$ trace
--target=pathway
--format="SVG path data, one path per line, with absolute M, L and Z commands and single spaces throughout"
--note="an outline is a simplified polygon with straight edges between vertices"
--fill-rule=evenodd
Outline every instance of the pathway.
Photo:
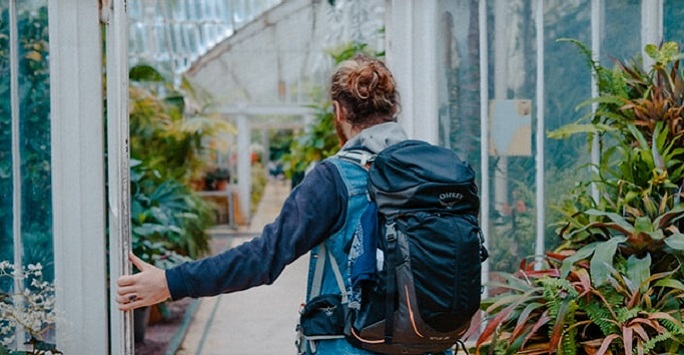
M 226 355 L 277 354 L 294 353 L 295 328 L 299 306 L 304 300 L 308 257 L 304 256 L 287 267 L 273 285 L 257 287 L 246 291 L 202 299 L 180 348 L 176 355 Z M 240 244 L 259 234 L 264 225 L 274 220 L 290 190 L 289 182 L 269 180 L 263 197 L 252 219 L 251 225 L 234 230 L 223 227 L 216 228 L 213 232 L 214 236 L 213 240 L 214 250 L 220 251 Z

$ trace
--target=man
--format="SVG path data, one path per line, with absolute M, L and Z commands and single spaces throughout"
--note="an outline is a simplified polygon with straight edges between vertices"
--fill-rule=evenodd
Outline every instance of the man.
M 166 271 L 153 267 L 131 254 L 131 261 L 142 271 L 138 274 L 120 277 L 117 301 L 123 311 L 159 303 L 170 298 L 175 300 L 187 297 L 202 297 L 238 291 L 261 285 L 273 283 L 286 266 L 310 250 L 313 257 L 309 266 L 307 301 L 311 298 L 312 283 L 317 259 L 324 253 L 334 258 L 341 274 L 346 276 L 348 250 L 355 227 L 368 204 L 366 193 L 366 171 L 358 165 L 334 156 L 316 165 L 285 201 L 280 214 L 273 223 L 265 226 L 260 237 L 218 255 L 178 266 Z M 333 103 L 336 130 L 343 145 L 341 150 L 364 149 L 374 154 L 407 138 L 396 118 L 399 111 L 399 96 L 393 76 L 381 61 L 358 55 L 354 59 L 341 63 L 331 77 L 330 94 Z M 320 355 L 333 354 L 368 355 L 373 353 L 353 347 L 343 338 L 316 341 L 307 353 Z M 343 292 L 333 269 L 328 261 L 324 266 L 322 281 L 315 287 L 318 294 L 339 294 Z

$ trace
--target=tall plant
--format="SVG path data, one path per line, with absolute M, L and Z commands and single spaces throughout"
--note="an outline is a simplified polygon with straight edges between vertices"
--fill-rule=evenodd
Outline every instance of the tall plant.
M 596 134 L 603 143 L 601 161 L 594 167 L 595 175 L 591 181 L 582 182 L 558 207 L 563 217 L 555 223 L 563 245 L 549 254 L 545 270 L 536 271 L 526 265 L 515 275 L 502 275 L 503 282 L 491 285 L 503 292 L 482 303 L 489 323 L 478 339 L 478 350 L 499 354 L 525 353 L 530 354 L 633 354 L 680 353 L 684 351 L 683 313 L 684 287 L 681 265 L 684 252 L 684 235 L 680 230 L 684 207 L 681 202 L 684 152 L 682 118 L 684 91 L 680 62 L 683 57 L 674 43 L 646 47 L 646 52 L 655 62 L 649 71 L 642 70 L 639 61 L 618 62 L 613 71 L 591 60 L 591 53 L 580 42 L 574 41 L 587 56 L 590 66 L 598 78 L 599 96 L 580 105 L 598 104 L 598 109 L 575 124 L 565 126 L 549 135 L 559 138 L 587 132 L 590 143 Z M 592 185 L 598 192 L 598 200 L 589 191 Z

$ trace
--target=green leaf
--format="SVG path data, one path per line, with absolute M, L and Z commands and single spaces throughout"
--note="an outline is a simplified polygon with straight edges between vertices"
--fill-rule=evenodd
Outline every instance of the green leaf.
M 665 287 L 679 290 L 684 292 L 684 283 L 678 280 L 672 278 L 668 278 L 666 279 L 662 279 L 657 281 L 654 285 L 654 286 L 659 287 Z
M 596 97 L 583 101 L 575 107 L 576 111 L 582 108 L 595 103 L 606 104 L 613 104 L 618 106 L 622 106 L 628 103 L 626 99 L 618 96 L 612 95 L 604 95 Z
M 667 245 L 669 247 L 676 250 L 683 251 L 684 251 L 684 234 L 680 233 L 676 233 L 664 239 L 664 241 Z
M 577 134 L 595 134 L 602 133 L 608 131 L 613 131 L 616 129 L 608 125 L 600 124 L 579 124 L 575 123 L 563 126 L 553 131 L 547 132 L 547 137 L 553 139 L 564 139 Z
M 641 292 L 645 292 L 649 286 L 647 281 L 650 277 L 651 255 L 647 254 L 643 259 L 640 259 L 634 255 L 630 256 L 627 261 L 627 271 L 626 269 L 627 276 L 632 282 L 630 286 L 630 290 L 633 294 L 639 288 Z
M 153 67 L 149 65 L 137 65 L 130 69 L 129 74 L 129 80 L 137 82 L 165 82 L 166 80 L 162 74 L 157 70 Z
M 657 61 L 659 58 L 659 51 L 656 45 L 652 44 L 647 44 L 644 49 L 647 55 L 653 59 L 654 59 Z
M 607 241 L 597 244 L 595 250 L 594 254 L 590 262 L 590 272 L 593 286 L 598 287 L 606 283 L 613 267 L 613 261 L 618 244 L 627 240 L 627 238 L 623 236 L 614 237 Z
M 623 218 L 623 217 L 616 213 L 596 210 L 597 209 L 592 209 L 585 211 L 585 214 L 593 216 L 601 216 L 609 218 L 613 222 L 622 229 L 626 231 L 633 231 L 634 227 Z
M 598 244 L 597 242 L 586 245 L 572 255 L 564 259 L 561 267 L 560 278 L 566 278 L 575 262 L 588 258 L 589 256 L 593 254 Z

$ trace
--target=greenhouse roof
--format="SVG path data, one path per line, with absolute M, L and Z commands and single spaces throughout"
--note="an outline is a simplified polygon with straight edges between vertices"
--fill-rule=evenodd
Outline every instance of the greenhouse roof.
M 229 1 L 215 0 L 130 0 L 128 4 L 129 20 L 129 53 L 131 66 L 141 62 L 154 65 L 161 70 L 174 75 L 182 74 L 200 57 L 218 43 L 232 34 L 269 9 L 282 2 L 282 0 L 233 0 Z
M 384 1 L 336 0 L 332 6 L 329 1 L 295 0 L 264 0 L 260 1 L 240 0 L 223 1 L 215 0 L 130 0 L 130 66 L 143 62 L 158 66 L 162 71 L 172 74 L 177 82 L 182 75 L 188 78 L 193 85 L 211 95 L 220 112 L 234 112 L 243 106 L 287 108 L 282 113 L 292 112 L 289 108 L 306 105 L 315 97 L 322 94 L 333 61 L 330 53 L 350 42 L 365 43 L 373 50 L 384 50 Z

